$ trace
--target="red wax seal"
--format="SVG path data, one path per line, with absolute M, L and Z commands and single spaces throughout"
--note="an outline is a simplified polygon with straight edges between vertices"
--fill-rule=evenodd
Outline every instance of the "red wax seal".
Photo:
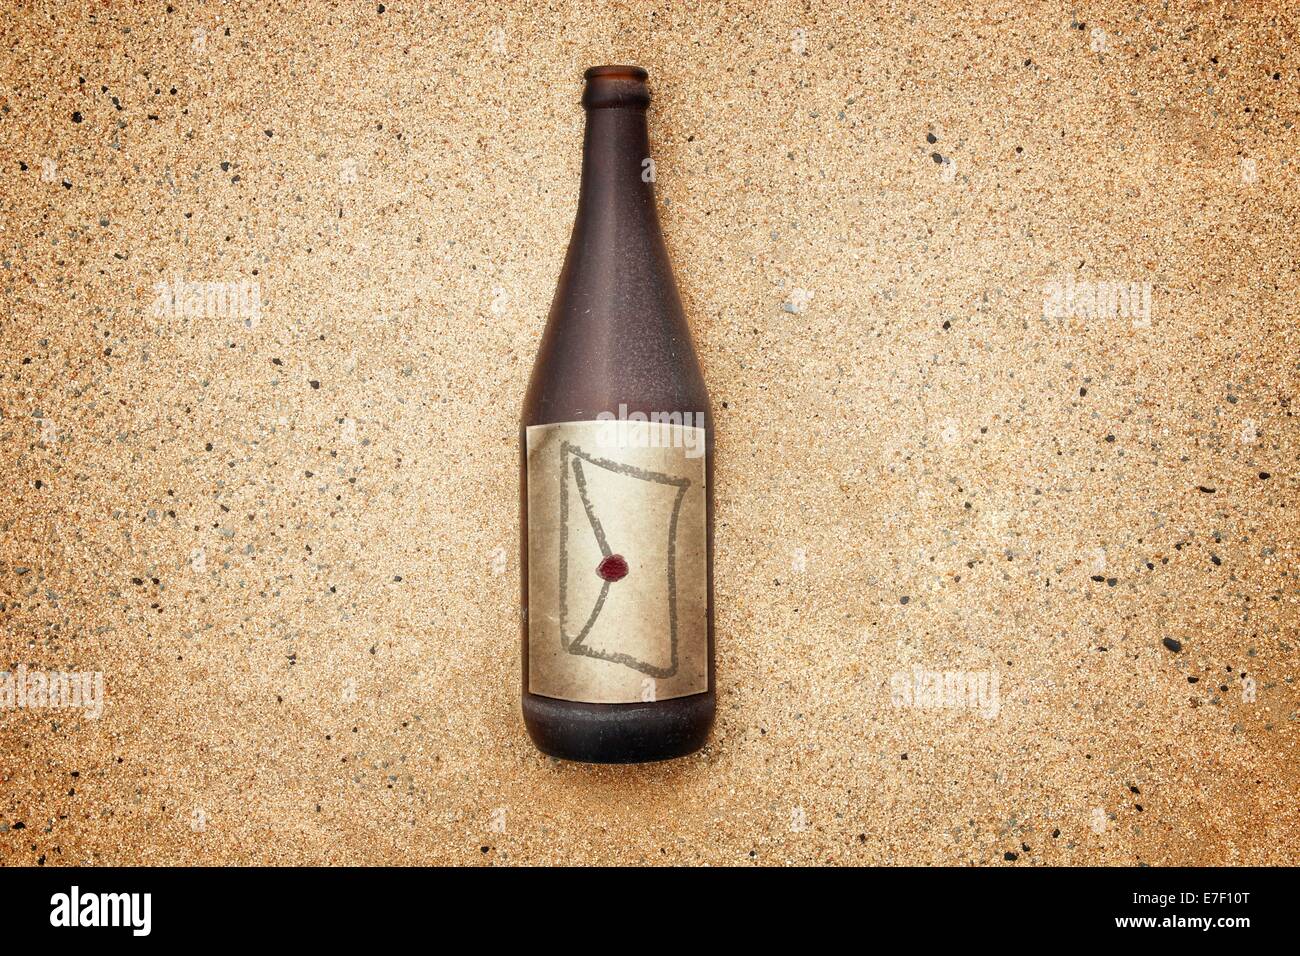
M 629 569 L 627 562 L 621 555 L 615 554 L 605 557 L 597 567 L 596 572 L 603 580 L 610 582 L 616 582 L 627 576 Z

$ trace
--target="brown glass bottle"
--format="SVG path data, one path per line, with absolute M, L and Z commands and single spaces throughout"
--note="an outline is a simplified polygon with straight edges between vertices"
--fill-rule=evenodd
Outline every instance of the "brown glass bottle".
M 590 762 L 624 763 L 668 759 L 694 752 L 705 743 L 715 712 L 712 588 L 712 504 L 713 436 L 709 402 L 656 213 L 647 127 L 647 72 L 634 66 L 602 66 L 587 70 L 583 100 L 587 116 L 579 203 L 571 240 L 524 402 L 521 427 L 521 535 L 523 598 L 522 711 L 528 732 L 539 749 L 552 756 Z

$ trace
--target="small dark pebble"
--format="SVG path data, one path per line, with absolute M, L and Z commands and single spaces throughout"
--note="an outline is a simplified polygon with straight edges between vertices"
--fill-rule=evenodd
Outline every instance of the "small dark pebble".
M 1169 637 L 1163 639 L 1162 644 L 1169 650 L 1174 653 L 1179 653 L 1182 648 L 1181 642 L 1173 638 L 1167 638 Z
M 1013 862 L 1018 859 L 1018 854 L 1014 852 L 1008 851 L 1004 854 L 1004 860 Z

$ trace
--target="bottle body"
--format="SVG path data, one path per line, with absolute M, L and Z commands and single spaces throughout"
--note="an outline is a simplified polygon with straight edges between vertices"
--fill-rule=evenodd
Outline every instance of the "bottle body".
M 573 233 L 524 403 L 521 425 L 521 552 L 523 616 L 522 706 L 525 725 L 538 748 L 555 757 L 594 762 L 637 762 L 682 756 L 704 745 L 715 707 L 712 587 L 713 435 L 710 406 L 658 222 L 646 126 L 645 72 L 628 66 L 590 69 L 583 98 L 587 113 L 581 193 Z

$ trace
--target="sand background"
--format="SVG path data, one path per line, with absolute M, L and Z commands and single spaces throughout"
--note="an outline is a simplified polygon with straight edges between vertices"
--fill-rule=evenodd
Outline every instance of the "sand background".
M 712 4 L 174 3 L 5 4 L 0 31 L 0 667 L 103 672 L 105 712 L 0 711 L 0 860 L 7 864 L 208 863 L 1297 863 L 1297 196 L 1297 12 L 1291 4 Z M 648 68 L 661 215 L 716 410 L 718 725 L 705 751 L 667 766 L 595 768 L 552 761 L 533 750 L 518 718 L 517 415 L 573 218 L 580 158 L 582 69 L 610 61 Z M 890 679 L 913 668 L 999 676 L 999 713 L 894 706 Z M 1136 317 L 1044 317 L 1048 283 L 1150 282 L 1150 325 Z M 157 313 L 155 282 L 258 283 L 259 315 Z

